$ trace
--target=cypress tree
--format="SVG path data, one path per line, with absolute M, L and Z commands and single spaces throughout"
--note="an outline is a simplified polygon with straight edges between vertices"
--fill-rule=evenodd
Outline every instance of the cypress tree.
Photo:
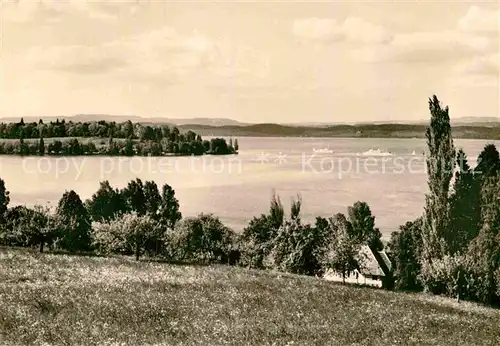
M 39 155 L 42 156 L 45 154 L 45 146 L 43 137 L 44 136 L 40 137 L 39 146 Z

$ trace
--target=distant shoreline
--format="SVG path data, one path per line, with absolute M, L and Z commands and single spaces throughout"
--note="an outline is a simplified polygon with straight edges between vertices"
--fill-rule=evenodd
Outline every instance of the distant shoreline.
M 241 126 L 213 126 L 192 124 L 178 126 L 184 130 L 191 130 L 196 132 L 203 136 L 242 137 L 285 137 L 308 138 L 371 138 L 388 139 L 392 138 L 397 139 L 425 139 L 425 133 L 427 125 L 386 124 L 376 125 L 338 125 L 327 127 L 309 127 L 289 126 L 274 124 L 264 124 Z M 500 126 L 470 126 L 455 126 L 452 130 L 454 138 L 461 139 L 500 140 Z

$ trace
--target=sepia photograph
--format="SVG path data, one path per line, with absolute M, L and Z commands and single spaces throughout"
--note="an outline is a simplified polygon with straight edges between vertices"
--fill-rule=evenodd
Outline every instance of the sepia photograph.
M 413 0 L 0 0 L 0 346 L 117 346 L 230 345 L 265 346 L 320 345 L 441 346 L 500 345 L 500 1 Z

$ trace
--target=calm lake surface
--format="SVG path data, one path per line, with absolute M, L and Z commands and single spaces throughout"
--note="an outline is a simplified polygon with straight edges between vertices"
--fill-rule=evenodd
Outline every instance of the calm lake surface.
M 199 213 L 213 213 L 234 230 L 241 231 L 253 216 L 266 212 L 273 189 L 280 197 L 287 210 L 292 197 L 301 194 L 303 202 L 303 219 L 310 222 L 317 216 L 331 216 L 338 212 L 346 212 L 347 206 L 359 200 L 368 202 L 376 218 L 376 223 L 386 238 L 401 224 L 422 214 L 424 203 L 424 195 L 427 190 L 424 152 L 426 148 L 425 139 L 350 139 L 310 138 L 265 138 L 239 137 L 240 154 L 235 156 L 171 157 L 154 158 L 146 157 L 63 157 L 28 157 L 0 156 L 0 176 L 4 179 L 11 194 L 11 205 L 25 204 L 29 206 L 40 204 L 55 206 L 65 190 L 73 189 L 84 199 L 88 198 L 98 189 L 100 180 L 109 180 L 113 187 L 123 188 L 131 179 L 154 180 L 160 187 L 166 182 L 175 189 L 184 216 L 193 216 Z M 464 149 L 473 166 L 478 155 L 486 143 L 500 144 L 494 141 L 472 140 L 455 140 L 456 147 Z

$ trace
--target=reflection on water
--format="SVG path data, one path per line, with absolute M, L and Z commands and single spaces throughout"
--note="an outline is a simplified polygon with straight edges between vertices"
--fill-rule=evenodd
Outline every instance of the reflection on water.
M 88 198 L 99 188 L 99 181 L 108 180 L 115 187 L 124 187 L 131 179 L 154 180 L 159 186 L 167 182 L 174 188 L 181 205 L 181 210 L 186 217 L 202 212 L 216 214 L 228 225 L 240 231 L 252 217 L 266 211 L 273 188 L 280 195 L 285 206 L 289 205 L 290 199 L 300 193 L 303 199 L 303 219 L 313 221 L 316 216 L 330 216 L 338 212 L 345 212 L 347 206 L 358 200 L 367 201 L 376 217 L 377 225 L 386 237 L 403 222 L 416 218 L 422 213 L 426 188 L 425 158 L 422 154 L 425 150 L 425 141 L 417 139 L 332 139 L 304 138 L 247 138 L 239 138 L 240 154 L 236 156 L 170 157 L 166 158 L 134 157 L 130 158 L 120 157 L 26 157 L 0 156 L 0 176 L 4 179 L 11 194 L 11 203 L 31 205 L 48 203 L 55 205 L 65 190 L 73 189 L 84 199 Z M 463 148 L 473 163 L 486 142 L 477 140 L 460 140 L 455 142 L 458 148 Z

